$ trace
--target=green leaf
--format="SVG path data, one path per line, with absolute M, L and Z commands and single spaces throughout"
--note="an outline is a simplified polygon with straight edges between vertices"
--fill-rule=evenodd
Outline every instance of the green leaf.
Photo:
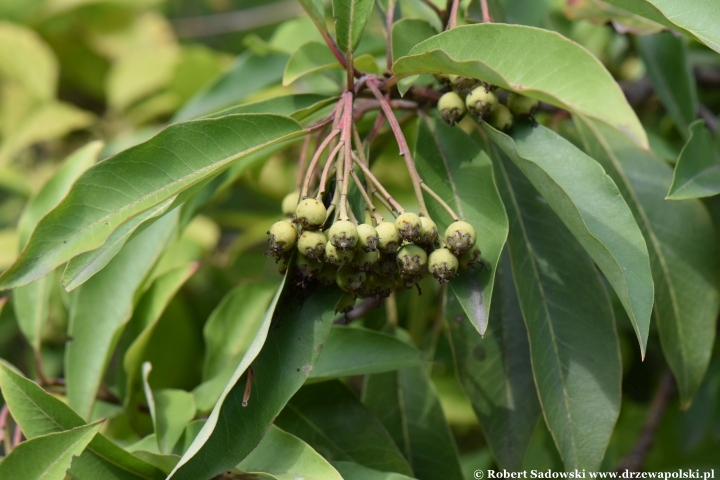
M 522 471 L 522 463 L 541 413 L 533 378 L 528 340 L 507 252 L 502 257 L 494 291 L 494 307 L 490 314 L 489 327 L 483 338 L 478 337 L 456 297 L 448 293 L 446 311 L 446 320 L 458 379 L 480 421 L 484 435 L 499 466 L 510 471 Z
M 332 464 L 342 476 L 343 480 L 412 480 L 412 478 L 405 475 L 393 472 L 383 472 L 369 468 L 353 462 L 343 461 L 333 461 Z
M 317 42 L 308 42 L 297 49 L 291 56 L 286 66 L 283 76 L 283 86 L 289 86 L 300 78 L 308 74 L 328 69 L 341 69 L 343 68 L 329 49 L 325 44 Z
M 717 246 L 710 216 L 704 205 L 696 200 L 669 202 L 663 199 L 671 180 L 671 169 L 665 162 L 636 147 L 619 135 L 603 126 L 576 120 L 576 124 L 589 153 L 600 162 L 615 180 L 631 208 L 647 241 L 655 287 L 655 318 L 664 354 L 675 376 L 683 404 L 687 407 L 700 385 L 711 358 L 716 329 L 716 321 L 720 307 L 720 292 L 718 288 L 718 273 Z
M 433 26 L 425 20 L 410 18 L 403 18 L 392 25 L 392 58 L 397 59 L 408 54 L 414 46 L 431 37 L 438 33 Z M 415 75 L 401 79 L 398 83 L 398 88 L 402 96 L 417 79 L 419 75 Z
M 571 21 L 586 20 L 596 25 L 603 25 L 612 22 L 614 28 L 620 33 L 632 33 L 638 35 L 651 35 L 665 30 L 664 26 L 623 9 L 609 4 L 604 0 L 578 0 L 566 3 L 563 8 L 563 14 Z
M 61 432 L 85 425 L 84 420 L 62 401 L 45 392 L 40 386 L 18 374 L 5 363 L 0 363 L 0 388 L 13 418 L 20 426 L 25 436 L 30 439 L 56 432 Z M 166 477 L 162 473 L 151 465 L 135 457 L 113 443 L 99 433 L 90 443 L 85 451 L 73 461 L 70 474 L 79 480 L 92 480 L 98 478 L 105 480 L 160 480 Z
M 303 441 L 273 425 L 271 425 L 258 445 L 246 458 L 234 468 L 239 471 L 250 474 L 267 474 L 278 480 L 295 480 L 299 478 L 310 480 L 344 480 L 330 463 Z
M 712 196 L 720 193 L 720 136 L 713 138 L 707 129 L 704 121 L 699 120 L 690 125 L 690 135 L 678 159 L 667 198 L 673 200 L 679 200 Z
M 389 335 L 380 332 L 358 327 L 333 326 L 323 351 L 310 376 L 313 380 L 324 380 L 349 376 L 386 372 L 416 364 L 420 362 L 420 353 L 416 348 Z
M 496 24 L 481 24 L 458 27 L 440 34 L 414 47 L 407 56 L 396 60 L 392 70 L 398 75 L 403 76 L 421 73 L 447 73 L 473 77 L 513 92 L 518 92 L 570 111 L 601 121 L 619 130 L 644 148 L 648 148 L 648 142 L 644 129 L 615 81 L 599 60 L 582 47 L 556 33 L 527 26 Z
M 362 398 L 365 405 L 384 425 L 396 444 L 410 464 L 415 475 L 419 478 L 433 480 L 455 479 L 462 480 L 464 477 L 461 470 L 457 447 L 444 414 L 436 391 L 429 377 L 425 366 L 417 365 L 393 372 L 371 375 L 365 381 Z M 410 343 L 409 335 L 403 331 L 398 331 L 398 337 Z
M 172 120 L 178 122 L 194 119 L 232 106 L 241 102 L 250 95 L 263 88 L 279 82 L 282 78 L 284 69 L 288 59 L 287 55 L 269 51 L 266 55 L 260 55 L 248 50 L 237 57 L 235 61 L 228 71 L 220 75 L 217 79 L 194 95 L 174 116 Z
M 130 218 L 214 177 L 234 162 L 267 146 L 302 135 L 303 131 L 297 122 L 287 117 L 249 114 L 229 116 L 172 125 L 149 141 L 129 149 L 92 167 L 78 179 L 66 198 L 38 224 L 27 246 L 16 263 L 0 276 L 0 290 L 23 285 L 43 276 L 56 267 L 77 255 L 101 246 L 112 232 Z M 175 202 L 180 203 L 184 198 L 181 194 Z
M 233 114 L 264 113 L 288 116 L 298 121 L 301 121 L 321 109 L 337 101 L 339 97 L 328 97 L 324 95 L 312 94 L 299 94 L 282 96 L 236 106 L 209 115 L 203 118 L 216 118 Z
M 335 22 L 335 29 L 338 46 L 344 52 L 351 52 L 355 50 L 363 36 L 363 32 L 372 12 L 374 0 L 332 0 L 333 14 Z
M 66 431 L 53 433 L 33 438 L 18 445 L 0 464 L 0 478 L 11 479 L 36 480 L 63 480 L 68 469 L 74 457 L 80 455 L 102 426 L 102 421 L 92 424 L 78 427 Z
M 7 22 L 0 22 L 0 77 L 18 82 L 34 97 L 39 100 L 48 100 L 54 97 L 59 73 L 59 65 L 52 50 L 38 34 L 26 27 Z
M 84 418 L 89 417 L 109 361 L 124 326 L 131 319 L 136 291 L 159 256 L 174 230 L 177 220 L 177 211 L 173 214 L 167 215 L 127 243 L 118 255 L 100 272 L 73 293 L 68 330 L 71 339 L 65 351 L 65 373 L 68 404 Z
M 301 5 L 318 29 L 323 33 L 327 34 L 327 29 L 325 17 L 325 9 L 322 0 L 299 0 Z
M 720 31 L 716 28 L 720 21 L 720 4 L 712 0 L 694 0 L 690 1 L 668 0 L 604 0 L 609 3 L 683 33 L 698 40 L 717 52 L 720 52 Z
M 367 409 L 347 387 L 337 380 L 304 386 L 291 400 L 275 421 L 280 428 L 301 438 L 327 459 L 334 460 L 353 461 L 370 468 L 382 471 L 392 471 L 412 475 L 411 468 L 380 421 Z
M 689 126 L 695 119 L 697 115 L 698 103 L 695 80 L 688 61 L 686 42 L 681 38 L 677 38 L 670 32 L 649 36 L 640 36 L 635 38 L 636 44 L 654 89 L 662 101 L 680 134 L 687 138 Z
M 620 194 L 617 186 L 598 163 L 567 141 L 552 131 L 542 126 L 517 125 L 510 131 L 511 137 L 484 124 L 483 130 L 524 173 L 603 272 L 620 299 L 635 329 L 643 357 L 646 349 L 653 298 L 653 282 L 647 245 L 629 207 Z
M 603 282 L 592 261 L 561 220 L 518 168 L 506 157 L 498 153 L 496 157 L 500 188 L 511 222 L 508 245 L 518 297 L 528 334 L 534 378 L 545 418 L 567 470 L 579 469 L 598 470 L 620 410 L 622 372 L 619 346 L 611 300 Z
M 450 283 L 450 287 L 457 297 L 481 336 L 486 331 L 496 268 L 508 232 L 508 220 L 494 180 L 492 163 L 477 143 L 460 129 L 451 127 L 438 120 L 420 120 L 415 149 L 415 159 L 418 170 L 425 183 L 450 205 L 461 218 L 473 225 L 476 231 L 482 259 L 490 264 L 490 269 L 472 269 L 463 271 Z M 452 221 L 449 214 L 432 198 L 428 198 L 428 208 L 439 229 L 441 235 Z
M 203 428 L 191 445 L 170 477 L 177 480 L 186 479 L 207 478 L 217 474 L 241 461 L 257 446 L 268 427 L 290 399 L 305 381 L 317 359 L 328 335 L 334 316 L 334 307 L 341 295 L 338 289 L 313 289 L 312 294 L 300 304 L 298 300 L 302 293 L 293 286 L 288 286 L 282 301 L 282 309 L 276 309 L 283 289 L 279 289 L 256 336 Z M 254 374 L 252 392 L 247 407 L 242 406 L 246 382 L 239 379 L 252 362 Z M 275 327 L 269 332 L 271 319 Z

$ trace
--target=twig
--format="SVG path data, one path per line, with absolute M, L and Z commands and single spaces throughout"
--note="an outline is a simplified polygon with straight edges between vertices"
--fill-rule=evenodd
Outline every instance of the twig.
M 340 220 L 348 220 L 347 207 L 347 201 L 349 189 L 349 183 L 350 171 L 352 168 L 352 140 L 353 118 L 353 90 L 349 89 L 345 94 L 345 113 L 342 122 L 342 140 L 344 143 L 344 153 L 343 158 L 344 162 L 342 180 L 342 184 L 340 202 Z
M 344 142 L 342 141 L 338 143 L 330 154 L 326 163 L 323 169 L 320 181 L 318 195 L 319 200 L 324 194 L 326 190 L 327 184 L 327 177 L 334 161 L 340 150 L 343 146 Z
M 424 182 L 421 187 L 431 196 L 450 214 L 453 221 L 458 221 L 459 219 L 458 215 L 454 211 L 441 197 L 428 186 Z
M 346 325 L 355 320 L 363 316 L 381 305 L 381 297 L 372 297 L 363 300 L 357 305 L 345 314 L 338 317 L 334 320 L 334 324 L 342 325 Z
M 453 0 L 449 12 L 449 17 L 447 26 L 447 30 L 455 28 L 457 24 L 457 19 L 459 3 L 459 0 Z
M 424 4 L 433 10 L 438 16 L 441 20 L 444 16 L 444 15 L 443 11 L 438 7 L 430 0 L 422 0 L 423 5 Z
M 480 4 L 482 13 L 482 19 L 483 23 L 492 23 L 492 18 L 489 11 L 487 0 L 480 0 Z
M 712 111 L 705 105 L 701 103 L 698 106 L 698 116 L 705 121 L 706 125 L 710 132 L 714 135 L 718 132 L 718 119 Z
M 359 165 L 363 171 L 365 177 L 371 181 L 392 207 L 390 211 L 396 210 L 399 214 L 404 211 L 401 205 L 393 199 L 393 198 L 382 185 L 372 173 L 367 166 L 362 163 L 357 156 L 353 153 L 353 158 L 355 161 L 355 163 Z
M 331 132 L 323 141 L 318 148 L 313 157 L 304 178 L 303 185 L 301 192 L 300 198 L 303 199 L 307 197 L 309 186 L 310 181 L 315 170 L 319 159 L 323 152 L 326 148 L 332 139 L 340 133 L 340 129 L 336 128 L 331 131 Z

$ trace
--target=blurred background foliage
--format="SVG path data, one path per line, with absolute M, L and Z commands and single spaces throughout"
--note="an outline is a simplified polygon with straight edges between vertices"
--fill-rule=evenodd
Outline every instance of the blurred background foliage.
M 54 173 L 67 155 L 94 138 L 105 141 L 103 158 L 150 137 L 172 121 L 289 93 L 336 92 L 343 79 L 341 70 L 325 69 L 307 76 L 287 87 L 282 86 L 283 71 L 290 54 L 306 41 L 323 41 L 295 0 L 0 0 L 0 271 L 11 264 L 19 250 L 18 222 L 24 206 Z M 264 155 L 208 204 L 164 254 L 152 278 L 190 261 L 199 261 L 199 269 L 170 301 L 150 339 L 153 387 L 193 389 L 203 380 L 202 357 L 207 355 L 203 329 L 210 314 L 229 290 L 242 282 L 279 282 L 276 268 L 263 254 L 267 225 L 281 216 L 280 199 L 294 188 L 299 143 L 287 150 Z M 578 42 L 599 58 L 620 82 L 646 128 L 655 154 L 674 163 L 686 139 L 687 125 L 682 125 L 682 112 L 673 112 L 650 81 L 639 34 L 660 32 L 659 26 L 594 0 L 496 0 L 490 4 L 496 21 L 551 28 Z M 420 349 L 434 351 L 433 378 L 468 472 L 492 466 L 492 459 L 471 406 L 455 379 L 450 345 L 443 334 L 434 295 L 417 296 L 413 289 L 397 295 L 398 319 Z M 661 426 L 645 467 L 649 470 L 717 465 L 720 448 L 720 353 L 716 344 L 715 360 L 692 408 L 681 413 L 675 396 Z M 624 371 L 623 407 L 602 468 L 612 469 L 637 441 L 654 392 L 666 367 L 656 335 L 651 336 L 646 359 L 642 363 L 624 311 L 617 305 Z M 50 308 L 38 360 L 20 335 L 11 305 L 0 313 L 0 355 L 33 376 L 39 360 L 47 377 L 61 376 L 70 296 L 58 287 L 50 296 Z M 720 112 L 720 57 L 695 41 L 682 41 L 696 84 L 697 103 L 707 114 L 709 128 L 717 128 L 714 112 Z M 384 132 L 374 147 L 375 170 L 379 178 L 404 205 L 413 203 L 404 167 L 395 152 L 384 156 L 384 148 L 394 149 Z M 93 417 L 111 416 L 106 428 L 113 439 L 127 446 L 153 430 L 146 414 L 132 426 L 116 405 L 100 401 Z M 563 469 L 551 437 L 540 421 L 525 462 L 529 467 Z M 381 72 L 384 68 L 385 46 L 380 16 L 375 16 L 356 55 L 370 54 Z M 419 0 L 401 0 L 402 16 L 438 23 L 435 14 Z M 564 112 L 541 112 L 537 119 L 573 139 L 574 133 Z M 384 324 L 387 312 L 383 307 L 365 316 L 366 326 Z M 462 2 L 469 18 L 477 18 L 476 3 Z M 208 95 L 219 82 L 232 82 L 222 87 L 225 97 Z M 718 200 L 706 201 L 714 217 L 720 219 Z M 430 280 L 421 289 L 430 292 L 438 287 Z

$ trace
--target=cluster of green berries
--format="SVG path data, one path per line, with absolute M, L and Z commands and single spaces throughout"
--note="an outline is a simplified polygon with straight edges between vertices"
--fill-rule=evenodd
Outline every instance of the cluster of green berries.
M 456 275 L 459 268 L 469 268 L 480 261 L 480 252 L 475 247 L 477 234 L 471 225 L 463 221 L 456 221 L 446 229 L 444 237 L 440 238 L 436 224 L 432 219 L 407 212 L 401 213 L 394 222 L 383 222 L 373 225 L 367 223 L 357 224 L 348 220 L 335 220 L 328 228 L 322 229 L 329 220 L 327 209 L 319 200 L 312 198 L 299 199 L 297 192 L 288 195 L 283 202 L 283 212 L 293 218 L 276 222 L 270 227 L 267 254 L 275 257 L 282 274 L 286 270 L 292 254 L 297 248 L 296 265 L 304 280 L 316 279 L 326 285 L 336 284 L 344 291 L 359 297 L 386 297 L 399 287 L 410 288 L 415 285 L 427 274 L 431 274 L 441 283 L 447 283 Z
M 531 118 L 539 104 L 537 100 L 514 93 L 510 93 L 507 99 L 507 105 L 500 104 L 494 88 L 475 79 L 453 75 L 438 75 L 438 79 L 442 82 L 450 85 L 453 90 L 444 94 L 439 100 L 438 109 L 444 121 L 451 125 L 459 122 L 468 111 L 482 121 L 487 121 L 495 128 L 502 131 L 508 130 L 512 125 L 514 117 L 524 119 Z M 465 96 L 464 101 L 461 95 Z

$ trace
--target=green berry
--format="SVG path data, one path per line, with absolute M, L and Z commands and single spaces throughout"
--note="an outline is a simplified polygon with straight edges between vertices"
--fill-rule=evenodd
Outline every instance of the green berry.
M 490 125 L 497 129 L 497 130 L 504 131 L 508 130 L 512 125 L 513 121 L 513 117 L 509 109 L 504 105 L 498 104 L 497 108 L 492 114 L 489 121 Z
M 532 115 L 539 105 L 539 101 L 536 99 L 528 97 L 515 93 L 511 93 L 508 98 L 507 105 L 512 114 L 519 117 L 528 117 Z
M 369 273 L 363 286 L 358 293 L 361 297 L 388 297 L 395 289 L 395 282 L 393 278 L 383 276 L 373 273 Z
M 285 274 L 287 271 L 289 266 L 289 262 L 290 256 L 282 256 L 277 259 L 277 264 L 278 272 L 281 274 Z
M 468 91 L 472 89 L 478 82 L 475 78 L 460 76 L 458 76 L 455 80 L 454 84 L 459 91 Z
M 440 73 L 436 73 L 438 74 L 434 74 L 435 79 L 441 84 L 446 85 L 450 85 L 450 79 L 448 74 Z
M 463 269 L 467 269 L 472 267 L 479 261 L 480 253 L 479 249 L 471 249 L 459 255 L 458 259 L 459 263 L 459 268 Z
M 425 245 L 433 245 L 437 239 L 439 234 L 438 231 L 437 226 L 433 220 L 427 217 L 420 217 L 421 221 L 421 225 L 420 234 L 418 239 L 418 243 Z
M 305 230 L 300 236 L 297 243 L 299 252 L 311 259 L 318 261 L 322 259 L 327 241 L 325 234 L 319 231 Z
M 308 258 L 307 256 L 300 254 L 302 255 L 297 255 L 297 259 L 296 263 L 299 270 L 304 277 L 312 277 L 319 273 L 323 268 L 323 263 L 318 262 L 316 259 Z
M 321 270 L 317 273 L 316 277 L 323 285 L 328 286 L 334 285 L 336 283 L 336 279 L 337 267 L 331 264 L 324 264 Z
M 355 269 L 350 266 L 344 266 L 339 269 L 336 275 L 336 283 L 344 292 L 354 292 L 360 289 L 363 285 L 366 279 L 366 273 Z
M 416 241 L 420 234 L 421 225 L 421 220 L 419 216 L 410 212 L 405 212 L 398 216 L 395 221 L 395 226 L 400 237 L 407 242 L 412 242 Z
M 367 252 L 374 251 L 378 251 L 378 244 L 379 238 L 376 229 L 372 225 L 366 224 L 361 224 L 357 226 L 358 237 L 358 241 L 356 245 L 356 249 Z
M 438 110 L 440 113 L 443 120 L 451 126 L 460 121 L 466 113 L 466 106 L 461 97 L 456 92 L 447 92 L 438 100 Z
M 296 212 L 296 208 L 299 202 L 300 192 L 296 190 L 288 194 L 283 198 L 282 203 L 282 213 L 285 215 L 292 216 Z
M 448 283 L 456 274 L 459 266 L 458 258 L 446 248 L 440 248 L 431 253 L 428 259 L 428 269 L 440 284 Z
M 297 230 L 295 228 L 290 222 L 282 220 L 277 222 L 272 225 L 267 233 L 269 236 L 268 241 L 269 249 L 265 254 L 271 254 L 278 258 L 282 255 L 292 250 L 296 243 L 298 238 Z
M 325 247 L 325 256 L 328 261 L 333 264 L 339 266 L 347 265 L 352 261 L 355 254 L 355 250 L 347 250 L 343 251 L 339 249 L 329 241 L 328 241 Z
M 318 229 L 325 221 L 327 213 L 325 206 L 319 200 L 312 198 L 307 198 L 299 202 L 295 211 L 295 216 L 304 229 Z
M 455 254 L 459 255 L 471 249 L 475 245 L 476 239 L 476 233 L 474 228 L 469 223 L 462 221 L 456 221 L 447 228 L 444 236 L 448 249 Z
M 347 292 L 341 298 L 336 305 L 335 310 L 336 313 L 348 313 L 354 306 L 356 302 L 356 298 L 355 294 Z
M 424 277 L 426 271 L 422 271 L 422 272 L 418 274 L 408 275 L 401 276 L 397 281 L 398 284 L 407 289 L 411 288 L 417 285 Z
M 382 276 L 394 276 L 398 269 L 396 255 L 392 254 L 382 254 L 379 259 L 373 264 L 372 268 L 374 272 Z
M 388 253 L 396 252 L 400 244 L 400 237 L 394 223 L 388 222 L 382 222 L 375 228 L 378 235 L 378 248 L 381 252 Z
M 375 251 L 369 252 L 357 252 L 353 258 L 352 265 L 360 270 L 367 271 L 371 270 L 374 264 L 377 263 L 380 258 L 380 253 Z
M 404 278 L 406 276 L 416 275 L 422 273 L 426 267 L 428 258 L 426 252 L 420 246 L 413 244 L 407 244 L 398 251 L 397 258 L 397 263 L 400 271 Z
M 468 111 L 482 119 L 490 116 L 498 105 L 498 100 L 496 95 L 491 91 L 486 91 L 485 87 L 481 85 L 472 90 L 472 91 L 466 98 L 466 104 Z
M 339 249 L 337 250 L 345 251 L 353 249 L 357 242 L 358 238 L 358 233 L 357 228 L 353 222 L 346 220 L 340 220 L 333 223 L 333 224 L 328 231 L 328 236 L 333 245 Z

